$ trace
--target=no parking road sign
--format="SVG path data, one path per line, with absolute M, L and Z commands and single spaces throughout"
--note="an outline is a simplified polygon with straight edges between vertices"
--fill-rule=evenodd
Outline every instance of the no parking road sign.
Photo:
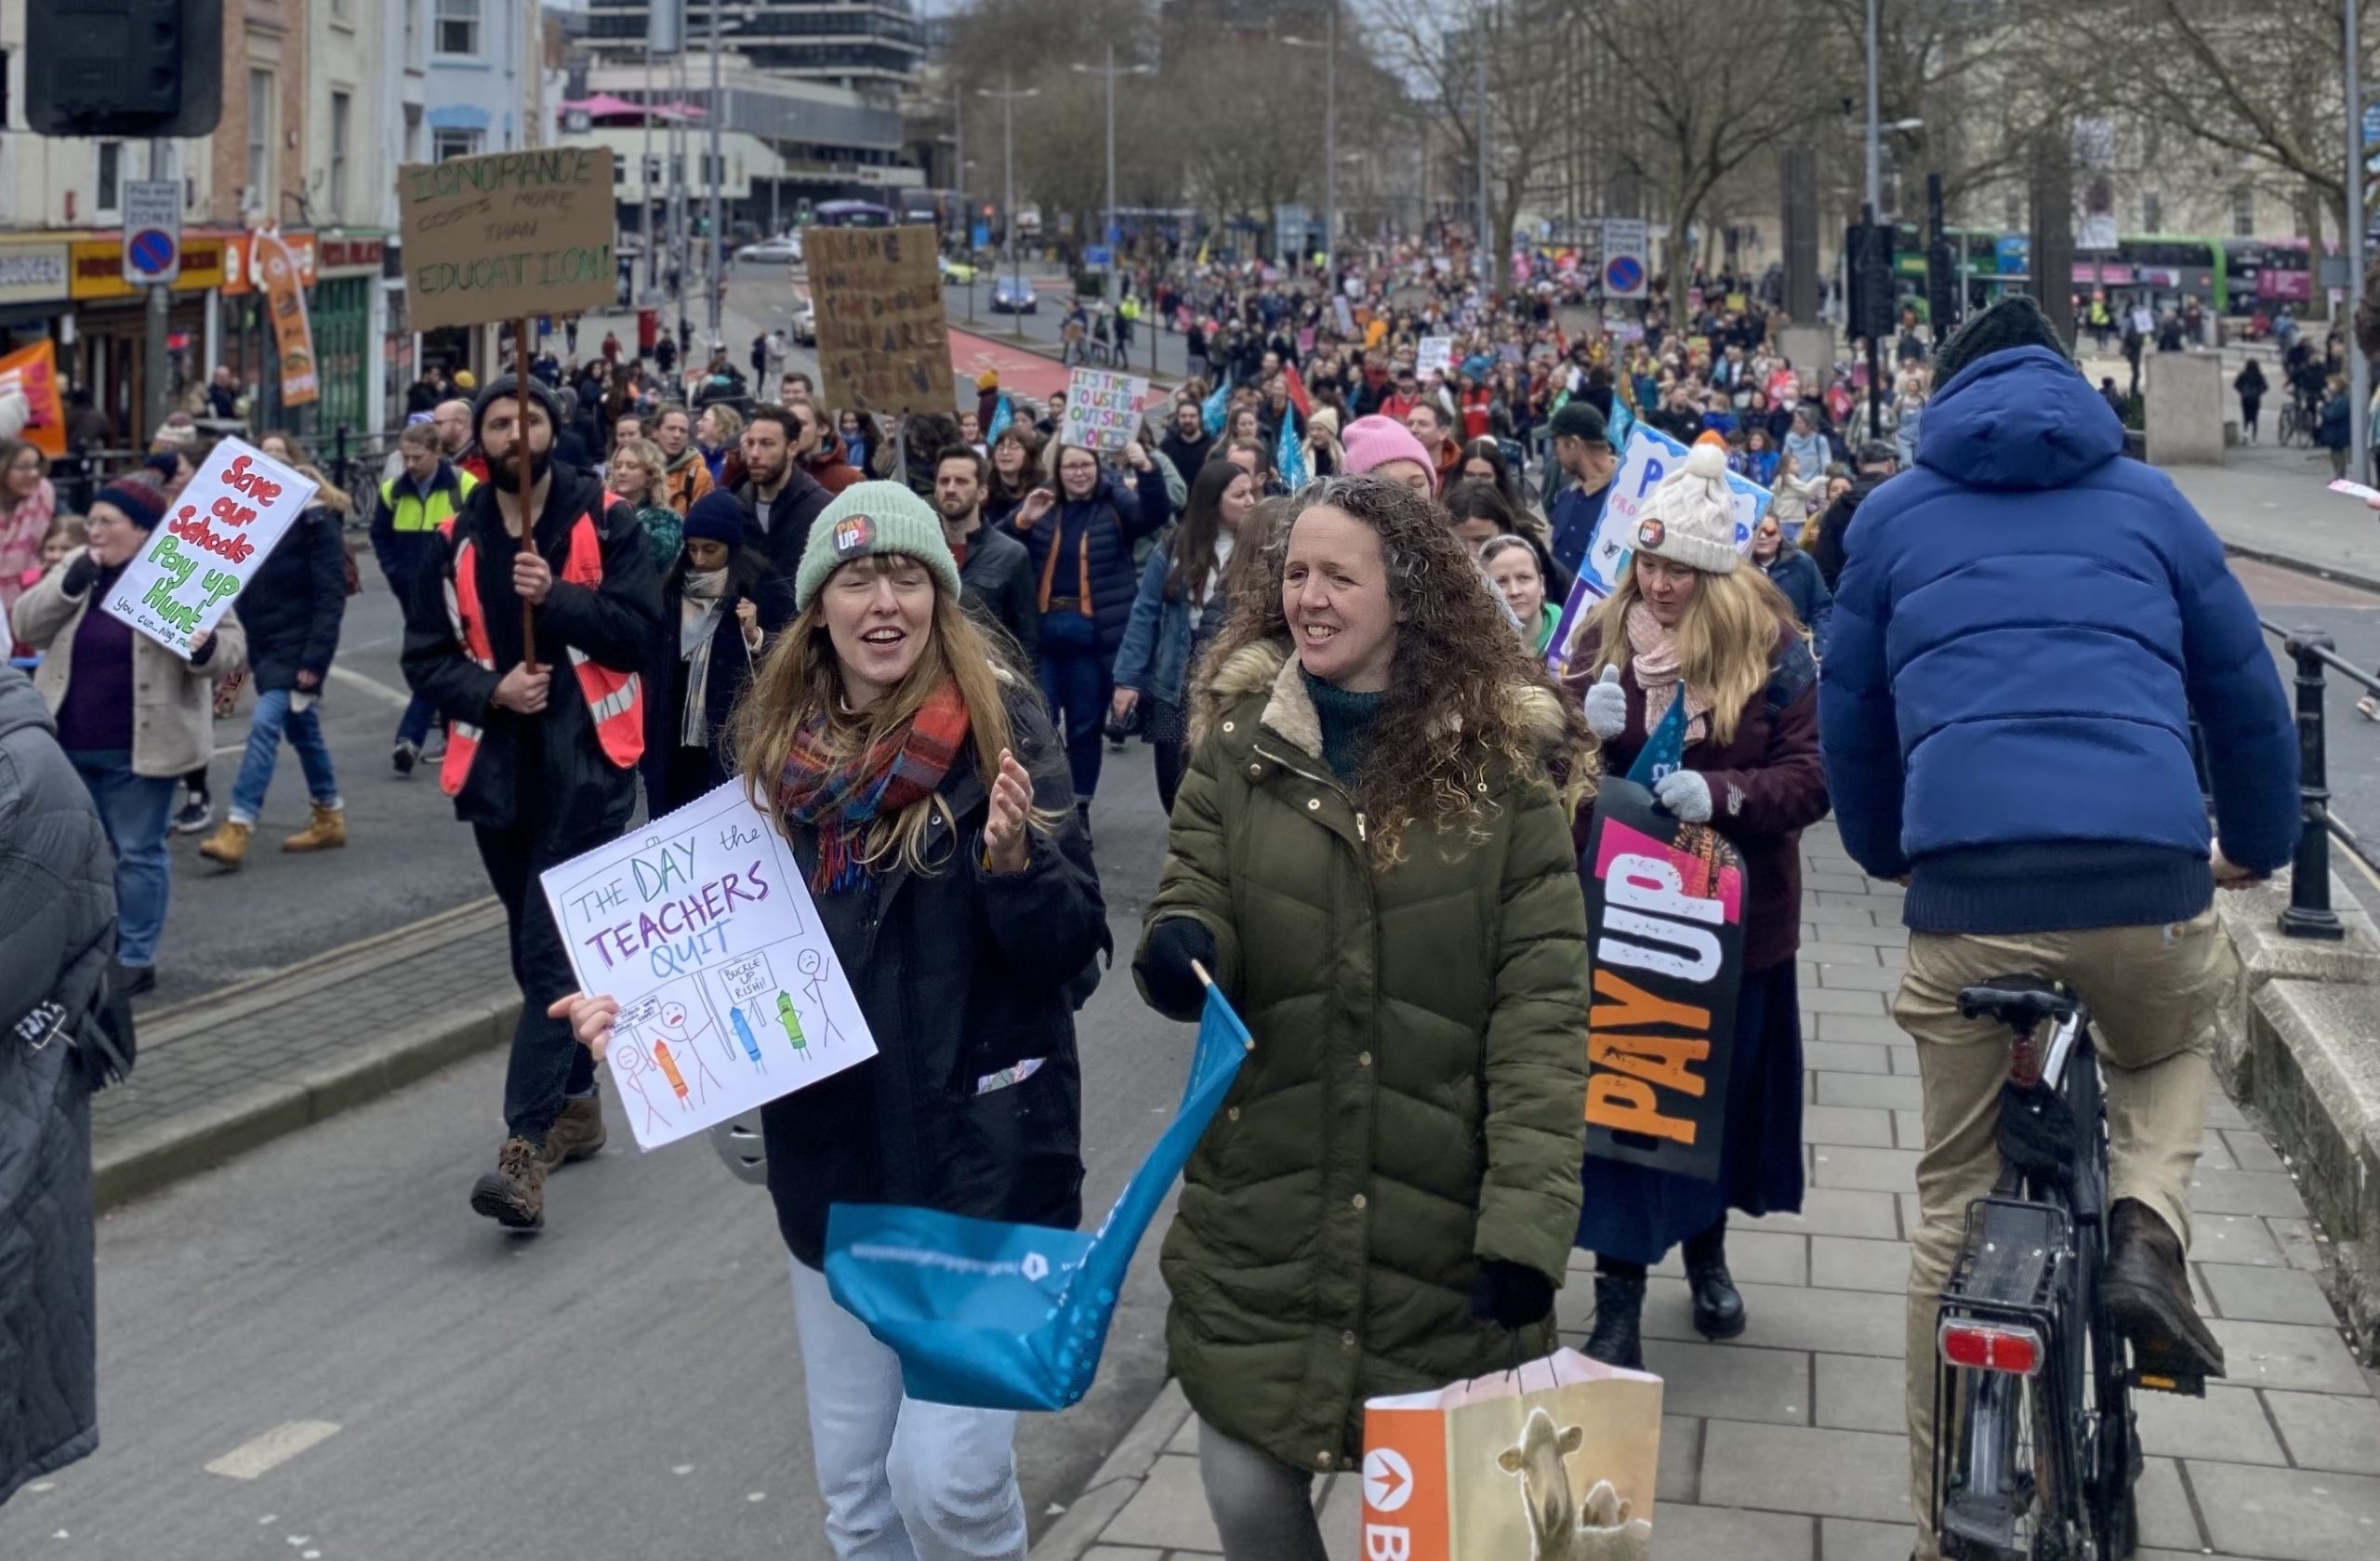
M 126 283 L 138 285 L 169 284 L 178 280 L 180 263 L 181 186 L 177 180 L 126 180 L 122 187 L 123 214 L 122 276 Z

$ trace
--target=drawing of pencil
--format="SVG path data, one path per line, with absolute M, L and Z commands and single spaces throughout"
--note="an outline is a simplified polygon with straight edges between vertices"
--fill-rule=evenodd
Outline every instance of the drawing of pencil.
M 690 1092 L 683 1078 L 665 1041 L 654 1039 L 653 1047 L 656 1061 L 678 1098 L 684 1104 Z
M 756 1037 L 742 1009 L 738 1006 L 731 1009 L 731 1018 L 733 1026 L 751 1063 L 756 1066 L 760 1066 L 761 1058 Z

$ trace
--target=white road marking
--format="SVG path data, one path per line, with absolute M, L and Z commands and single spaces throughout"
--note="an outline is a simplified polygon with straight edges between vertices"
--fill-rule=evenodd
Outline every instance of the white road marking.
M 320 1421 L 285 1422 L 204 1466 L 206 1472 L 232 1478 L 252 1480 L 340 1432 L 338 1423 Z
M 331 679 L 367 693 L 386 703 L 402 709 L 410 704 L 412 695 L 407 692 L 391 687 L 344 667 L 335 665 L 327 670 Z

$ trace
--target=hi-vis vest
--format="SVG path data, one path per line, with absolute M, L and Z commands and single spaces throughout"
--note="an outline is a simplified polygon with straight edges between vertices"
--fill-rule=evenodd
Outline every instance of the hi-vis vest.
M 643 753 L 644 739 L 639 676 L 605 668 L 574 646 L 566 648 L 581 692 L 595 722 L 599 743 L 607 760 L 622 771 L 635 767 Z M 445 584 L 445 601 L 456 635 L 470 658 L 486 670 L 496 669 L 476 577 L 476 541 L 468 536 L 456 550 Z M 599 589 L 602 575 L 600 540 L 592 514 L 583 513 L 573 524 L 562 580 L 591 589 Z M 466 784 L 483 735 L 483 729 L 458 721 L 452 721 L 440 779 L 443 793 L 457 796 Z M 441 534 L 451 542 L 456 519 L 451 516 L 440 525 Z M 607 510 L 616 500 L 607 491 L 602 499 Z

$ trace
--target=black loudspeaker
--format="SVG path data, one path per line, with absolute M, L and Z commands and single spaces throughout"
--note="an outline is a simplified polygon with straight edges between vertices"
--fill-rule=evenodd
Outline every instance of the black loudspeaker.
M 29 128 L 45 136 L 144 139 L 201 137 L 214 131 L 219 119 L 222 89 L 223 0 L 27 0 L 25 42 L 25 111 Z

